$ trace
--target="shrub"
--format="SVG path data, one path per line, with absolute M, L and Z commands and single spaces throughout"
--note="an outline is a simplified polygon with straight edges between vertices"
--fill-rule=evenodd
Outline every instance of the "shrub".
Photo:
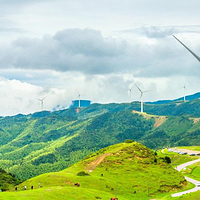
M 89 174 L 83 171 L 79 172 L 78 171 L 77 176 L 91 176 Z
M 124 141 L 126 142 L 124 143 L 132 143 L 136 141 L 129 139 L 128 139 Z
M 167 163 L 171 163 L 171 159 L 167 156 L 165 156 L 165 159 Z

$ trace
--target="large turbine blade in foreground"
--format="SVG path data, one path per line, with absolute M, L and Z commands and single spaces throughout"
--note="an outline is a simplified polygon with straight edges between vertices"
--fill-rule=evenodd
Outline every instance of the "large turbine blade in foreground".
M 173 35 L 173 37 L 187 49 L 200 63 L 200 57 L 198 56 L 185 45 L 177 38 Z

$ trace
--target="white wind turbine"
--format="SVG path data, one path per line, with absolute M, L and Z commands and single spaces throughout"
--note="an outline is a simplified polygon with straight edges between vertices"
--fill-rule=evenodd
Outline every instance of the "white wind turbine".
M 43 105 L 44 99 L 47 97 L 45 97 L 41 99 L 36 99 L 39 100 L 41 103 L 41 110 L 43 110 Z
M 132 87 L 128 89 L 130 96 L 130 100 L 132 97 L 132 88 L 134 87 Z
M 174 38 L 188 50 L 200 63 L 200 57 L 197 55 L 192 51 L 178 39 L 178 38 L 173 35 Z
M 184 91 L 184 102 L 186 102 L 185 89 L 186 91 L 186 87 L 185 83 L 183 87 Z
M 80 94 L 77 90 L 78 96 L 79 97 L 77 97 L 79 101 L 79 109 L 81 106 L 81 101 L 80 97 L 82 96 Z
M 141 113 L 143 113 L 143 94 L 152 90 L 143 91 L 134 83 L 136 87 L 137 87 L 141 94 L 140 98 L 141 106 Z

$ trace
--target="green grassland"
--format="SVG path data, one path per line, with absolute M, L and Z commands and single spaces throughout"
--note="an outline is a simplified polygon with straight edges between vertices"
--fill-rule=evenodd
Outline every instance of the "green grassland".
M 173 152 L 168 152 L 168 150 L 166 149 L 162 150 L 160 150 L 157 152 L 160 157 L 164 157 L 166 156 L 170 157 L 171 161 L 171 165 L 174 167 L 175 167 L 182 164 L 190 161 L 195 160 L 199 158 L 198 156 L 191 156 L 187 154 L 185 155 L 181 155 L 177 153 Z
M 196 151 L 200 151 L 200 146 L 182 146 L 177 148 L 182 149 L 186 149 Z
M 62 171 L 58 172 L 44 174 L 28 180 L 19 185 L 17 192 L 8 192 L 0 193 L 0 199 L 14 199 L 18 200 L 29 199 L 39 199 L 42 197 L 43 200 L 56 199 L 83 199 L 87 200 L 98 199 L 109 199 L 117 194 L 119 200 L 141 199 L 143 200 L 151 198 L 157 198 L 162 199 L 169 192 L 175 192 L 188 187 L 183 176 L 167 163 L 165 159 L 159 156 L 153 151 L 139 143 L 134 142 L 132 143 L 122 143 L 110 146 L 88 156 L 86 158 Z M 80 187 L 75 187 L 73 183 L 80 182 Z M 28 190 L 24 191 L 24 186 L 27 186 Z M 31 186 L 33 186 L 34 190 L 30 190 Z M 39 189 L 39 182 L 42 187 Z
M 199 157 L 197 156 L 181 155 L 173 152 L 168 152 L 167 148 L 163 150 L 158 151 L 158 155 L 162 157 L 167 156 L 171 158 L 171 164 L 174 168 L 175 167 L 184 163 L 197 159 L 199 159 Z M 186 169 L 181 171 L 181 172 L 183 175 L 200 181 L 200 163 L 196 163 L 187 167 Z M 172 198 L 170 194 L 169 195 L 165 195 L 160 199 L 169 200 L 173 199 L 175 200 L 198 200 L 200 199 L 199 194 L 200 196 L 200 192 L 193 192 L 195 193 L 186 194 L 179 197 L 174 197 Z M 186 149 L 198 151 L 200 148 L 199 146 L 187 146 L 185 147 L 176 147 L 179 149 Z M 188 184 L 188 189 L 195 187 L 193 184 L 189 185 L 189 182 Z M 185 190 L 187 190 L 186 188 Z
M 195 164 L 188 166 L 184 171 L 183 169 L 182 174 L 184 174 L 184 175 L 199 181 L 200 183 L 200 163 L 195 163 Z

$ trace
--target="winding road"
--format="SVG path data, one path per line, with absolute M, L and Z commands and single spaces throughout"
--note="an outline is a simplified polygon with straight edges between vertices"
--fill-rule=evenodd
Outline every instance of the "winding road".
M 197 186 L 200 182 L 200 181 L 195 180 L 191 178 L 185 176 L 185 179 L 189 182 L 190 182 L 196 186 L 192 189 L 185 191 L 173 194 L 172 193 L 172 197 L 176 197 L 180 196 L 184 194 L 189 194 L 187 193 L 195 192 L 199 190 L 200 190 L 200 185 L 198 186 Z M 188 166 L 198 162 L 200 162 L 200 159 L 196 159 L 198 160 L 191 161 L 180 165 L 176 167 L 176 170 L 180 171 Z

